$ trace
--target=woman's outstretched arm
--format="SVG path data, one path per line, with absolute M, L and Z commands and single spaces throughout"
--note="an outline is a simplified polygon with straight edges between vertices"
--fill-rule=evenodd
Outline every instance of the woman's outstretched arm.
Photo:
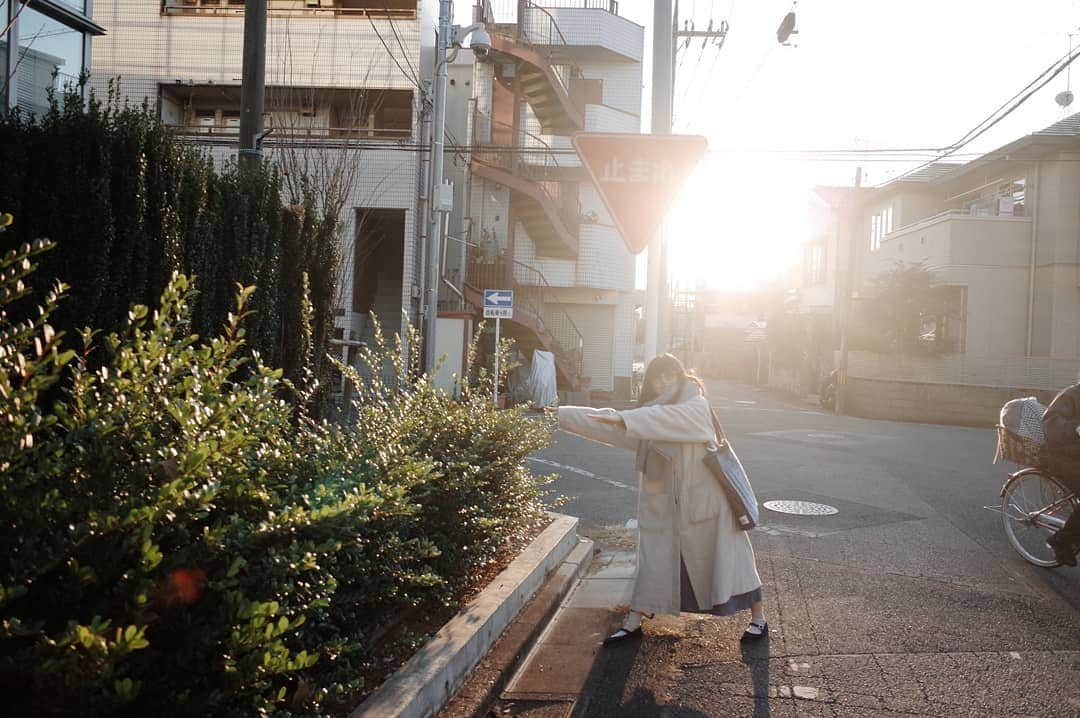
M 618 412 L 618 417 L 622 419 L 627 437 L 636 440 L 647 440 L 686 443 L 703 443 L 715 440 L 715 432 L 712 422 L 708 400 L 702 395 L 688 401 L 677 404 L 656 405 Z
M 626 429 L 611 422 L 598 420 L 598 418 L 618 419 L 619 413 L 612 409 L 596 409 L 589 407 L 564 406 L 558 408 L 558 429 L 611 446 L 635 450 L 638 442 L 628 437 Z

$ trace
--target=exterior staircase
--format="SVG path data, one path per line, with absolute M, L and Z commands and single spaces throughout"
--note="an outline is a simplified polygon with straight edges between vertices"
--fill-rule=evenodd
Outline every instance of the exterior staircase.
M 571 79 L 580 76 L 580 69 L 557 55 L 557 48 L 568 45 L 554 19 L 547 10 L 528 0 L 514 4 L 513 11 L 507 12 L 502 7 L 496 8 L 490 0 L 482 0 L 477 8 L 478 22 L 484 22 L 491 36 L 491 55 L 514 63 L 524 97 L 540 122 L 543 134 L 556 135 L 569 135 L 584 129 L 584 111 L 571 97 L 569 90 Z
M 577 183 L 552 179 L 558 176 L 560 169 L 558 157 L 541 138 L 526 132 L 520 133 L 531 146 L 528 150 L 509 152 L 491 141 L 494 136 L 517 136 L 513 128 L 476 111 L 473 117 L 473 144 L 475 148 L 471 155 L 470 169 L 476 175 L 509 188 L 512 193 L 511 202 L 515 218 L 523 223 L 540 256 L 573 260 L 578 256 L 581 212 Z
M 464 288 L 465 299 L 479 315 L 483 302 L 483 289 L 495 287 L 508 287 L 514 290 L 514 317 L 503 322 L 504 333 L 517 341 L 518 348 L 530 355 L 535 348 L 554 353 L 560 389 L 577 391 L 588 387 L 588 380 L 583 374 L 583 338 L 573 321 L 557 301 L 552 301 L 546 280 L 539 271 L 502 256 L 497 257 L 485 256 L 482 250 L 470 245 Z

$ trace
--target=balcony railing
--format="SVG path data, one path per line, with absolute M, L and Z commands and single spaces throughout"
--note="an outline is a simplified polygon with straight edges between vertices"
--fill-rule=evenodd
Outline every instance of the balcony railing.
M 915 221 L 909 224 L 896 228 L 881 237 L 885 241 L 951 219 L 972 219 L 989 220 L 1024 221 L 1031 222 L 1031 217 L 1024 214 L 996 214 L 988 212 L 973 211 L 969 209 L 957 209 L 953 208 Z
M 322 15 L 327 14 L 358 17 L 390 17 L 407 19 L 416 17 L 416 4 L 390 0 L 367 2 L 356 0 L 267 0 L 267 11 L 275 15 Z M 196 15 L 227 16 L 244 15 L 244 2 L 240 0 L 163 0 L 161 7 L 162 15 Z
M 271 143 L 278 140 L 310 140 L 333 139 L 362 140 L 380 140 L 397 141 L 407 139 L 413 134 L 410 129 L 397 129 L 358 127 L 272 127 L 273 131 L 266 139 Z M 236 122 L 222 124 L 192 124 L 170 125 L 170 129 L 178 134 L 186 136 L 197 136 L 208 135 L 216 137 L 236 137 L 239 133 L 239 126 Z
M 567 230 L 575 237 L 579 234 L 581 219 L 581 208 L 577 185 L 552 178 L 562 166 L 558 157 L 548 143 L 540 137 L 522 129 L 516 131 L 511 125 L 493 119 L 488 115 L 474 108 L 472 124 L 473 132 L 473 156 L 474 160 L 526 179 L 535 184 L 558 210 L 559 216 Z M 513 144 L 506 146 L 493 142 L 493 137 L 508 137 Z
M 564 92 L 569 92 L 570 80 L 582 75 L 578 67 L 557 56 L 557 49 L 569 45 L 554 18 L 545 8 L 529 0 L 524 0 L 524 5 L 519 7 L 518 0 L 479 0 L 474 9 L 474 21 L 489 24 L 495 32 L 513 27 L 513 39 L 529 46 L 547 59 L 550 67 L 561 83 Z
M 541 7 L 545 8 L 562 9 L 596 9 L 603 10 L 615 15 L 619 14 L 619 3 L 615 0 L 540 0 L 536 4 Z

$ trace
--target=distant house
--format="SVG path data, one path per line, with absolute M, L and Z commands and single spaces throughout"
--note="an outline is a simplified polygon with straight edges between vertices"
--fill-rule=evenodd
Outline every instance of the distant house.
M 852 351 L 848 371 L 853 380 L 905 382 L 909 398 L 913 383 L 934 387 L 939 398 L 943 385 L 963 388 L 954 407 L 936 417 L 944 421 L 983 421 L 1002 399 L 1020 392 L 1050 392 L 1073 381 L 1080 366 L 1080 161 L 1080 117 L 1079 113 L 962 165 L 935 164 L 872 189 L 816 188 L 809 213 L 814 230 L 805 246 L 798 307 L 805 316 L 827 316 L 834 366 L 849 276 L 856 305 L 872 291 L 873 279 L 901 263 L 924 265 L 943 288 L 949 310 L 933 330 L 944 342 L 935 356 L 907 357 Z

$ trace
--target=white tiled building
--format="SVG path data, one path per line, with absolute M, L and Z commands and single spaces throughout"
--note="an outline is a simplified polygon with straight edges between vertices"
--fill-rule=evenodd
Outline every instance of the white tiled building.
M 418 307 L 417 205 L 421 154 L 417 151 L 421 82 L 432 66 L 436 3 L 401 0 L 268 0 L 265 126 L 273 130 L 263 145 L 266 157 L 279 157 L 283 147 L 299 148 L 309 162 L 358 162 L 343 214 L 343 265 L 338 323 L 342 339 L 358 341 L 370 337 L 367 312 L 375 309 L 391 332 L 397 329 L 403 306 L 415 320 Z M 244 13 L 243 0 L 165 0 L 161 2 L 129 0 L 95 0 L 92 16 L 110 30 L 94 44 L 92 83 L 100 95 L 111 79 L 120 78 L 121 94 L 131 101 L 157 103 L 165 123 L 178 127 L 188 138 L 211 147 L 215 158 L 235 157 L 239 119 Z
M 560 387 L 629 396 L 634 342 L 635 264 L 572 146 L 571 137 L 575 131 L 640 133 L 643 28 L 617 15 L 614 3 L 574 0 L 549 8 L 541 1 L 492 5 L 489 1 L 477 9 L 494 41 L 490 60 L 475 65 L 469 133 L 476 150 L 471 156 L 468 216 L 473 240 L 489 247 L 470 268 L 466 286 L 500 281 L 512 283 L 522 300 L 516 303 L 518 344 L 554 349 L 560 369 Z M 493 262 L 495 245 L 501 259 Z

